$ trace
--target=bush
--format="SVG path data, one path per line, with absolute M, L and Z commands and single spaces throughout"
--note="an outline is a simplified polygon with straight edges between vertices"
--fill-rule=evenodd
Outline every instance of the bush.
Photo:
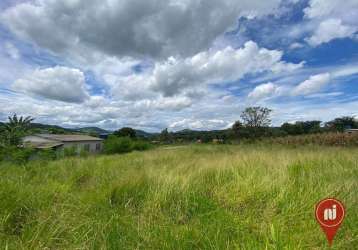
M 35 154 L 36 159 L 47 161 L 54 160 L 57 158 L 56 152 L 54 150 L 50 149 L 41 149 L 43 150 L 39 150 L 36 154 L 36 156 Z
M 104 153 L 108 154 L 125 153 L 130 152 L 134 150 L 143 151 L 151 148 L 151 144 L 147 142 L 138 140 L 134 140 L 128 137 L 124 137 L 110 136 L 109 138 L 104 141 Z
M 9 146 L 5 147 L 1 147 L 0 150 L 0 160 L 3 161 L 8 161 L 20 164 L 26 163 L 33 155 L 35 151 L 34 149 L 30 148 L 19 148 L 15 146 Z
M 124 153 L 131 152 L 133 149 L 133 145 L 132 140 L 128 137 L 121 137 L 119 138 L 115 136 L 110 136 L 104 143 L 104 153 L 109 154 Z
M 67 147 L 63 149 L 64 158 L 65 157 L 77 156 L 78 154 L 77 149 L 76 151 L 76 147 Z
M 133 150 L 143 151 L 151 148 L 151 144 L 147 142 L 143 141 L 134 141 L 133 144 Z

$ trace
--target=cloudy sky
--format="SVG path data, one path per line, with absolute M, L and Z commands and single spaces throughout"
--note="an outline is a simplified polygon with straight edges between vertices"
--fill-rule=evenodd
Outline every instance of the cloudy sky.
M 0 120 L 5 121 L 7 116 L 14 113 L 36 117 L 36 121 L 68 127 L 95 126 L 107 129 L 115 129 L 125 126 L 152 131 L 159 131 L 167 126 L 171 131 L 187 128 L 200 130 L 226 128 L 239 118 L 241 112 L 246 106 L 259 105 L 268 107 L 274 110 L 272 119 L 275 126 L 285 121 L 317 119 L 324 121 L 343 115 L 358 115 L 358 0 L 352 0 L 119 0 L 0 0 Z

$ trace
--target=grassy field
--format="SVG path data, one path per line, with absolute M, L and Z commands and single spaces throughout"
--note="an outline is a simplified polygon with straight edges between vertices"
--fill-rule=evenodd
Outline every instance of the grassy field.
M 4 249 L 329 249 L 324 235 L 314 217 L 314 204 L 325 197 L 336 197 L 346 205 L 346 218 L 336 236 L 332 249 L 354 249 L 358 244 L 358 149 L 351 149 L 328 147 L 300 147 L 292 148 L 280 146 L 271 147 L 257 146 L 196 145 L 190 146 L 157 149 L 120 155 L 83 158 L 70 158 L 48 163 L 32 163 L 26 166 L 0 165 L 0 246 Z

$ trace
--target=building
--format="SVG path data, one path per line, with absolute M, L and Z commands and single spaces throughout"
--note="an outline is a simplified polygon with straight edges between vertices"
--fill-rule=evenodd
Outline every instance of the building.
M 103 148 L 103 140 L 99 138 L 86 135 L 66 134 L 34 134 L 36 135 L 27 136 L 23 138 L 23 142 L 24 146 L 33 147 L 37 149 L 48 149 L 63 150 L 66 148 L 74 148 L 77 152 L 81 152 L 83 150 L 93 154 L 101 152 Z

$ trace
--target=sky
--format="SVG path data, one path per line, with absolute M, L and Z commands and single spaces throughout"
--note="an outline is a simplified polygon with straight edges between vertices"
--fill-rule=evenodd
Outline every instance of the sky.
M 285 122 L 308 120 L 320 120 L 324 122 L 340 116 L 358 116 L 358 0 L 350 0 L 173 0 L 0 0 L 0 121 L 5 121 L 9 115 L 15 114 L 36 117 L 36 122 L 71 127 L 95 126 L 111 130 L 127 126 L 151 132 L 158 132 L 167 127 L 171 132 L 186 129 L 203 130 L 224 129 L 229 127 L 240 118 L 240 113 L 248 106 L 264 106 L 272 109 L 272 125 L 278 126 Z

